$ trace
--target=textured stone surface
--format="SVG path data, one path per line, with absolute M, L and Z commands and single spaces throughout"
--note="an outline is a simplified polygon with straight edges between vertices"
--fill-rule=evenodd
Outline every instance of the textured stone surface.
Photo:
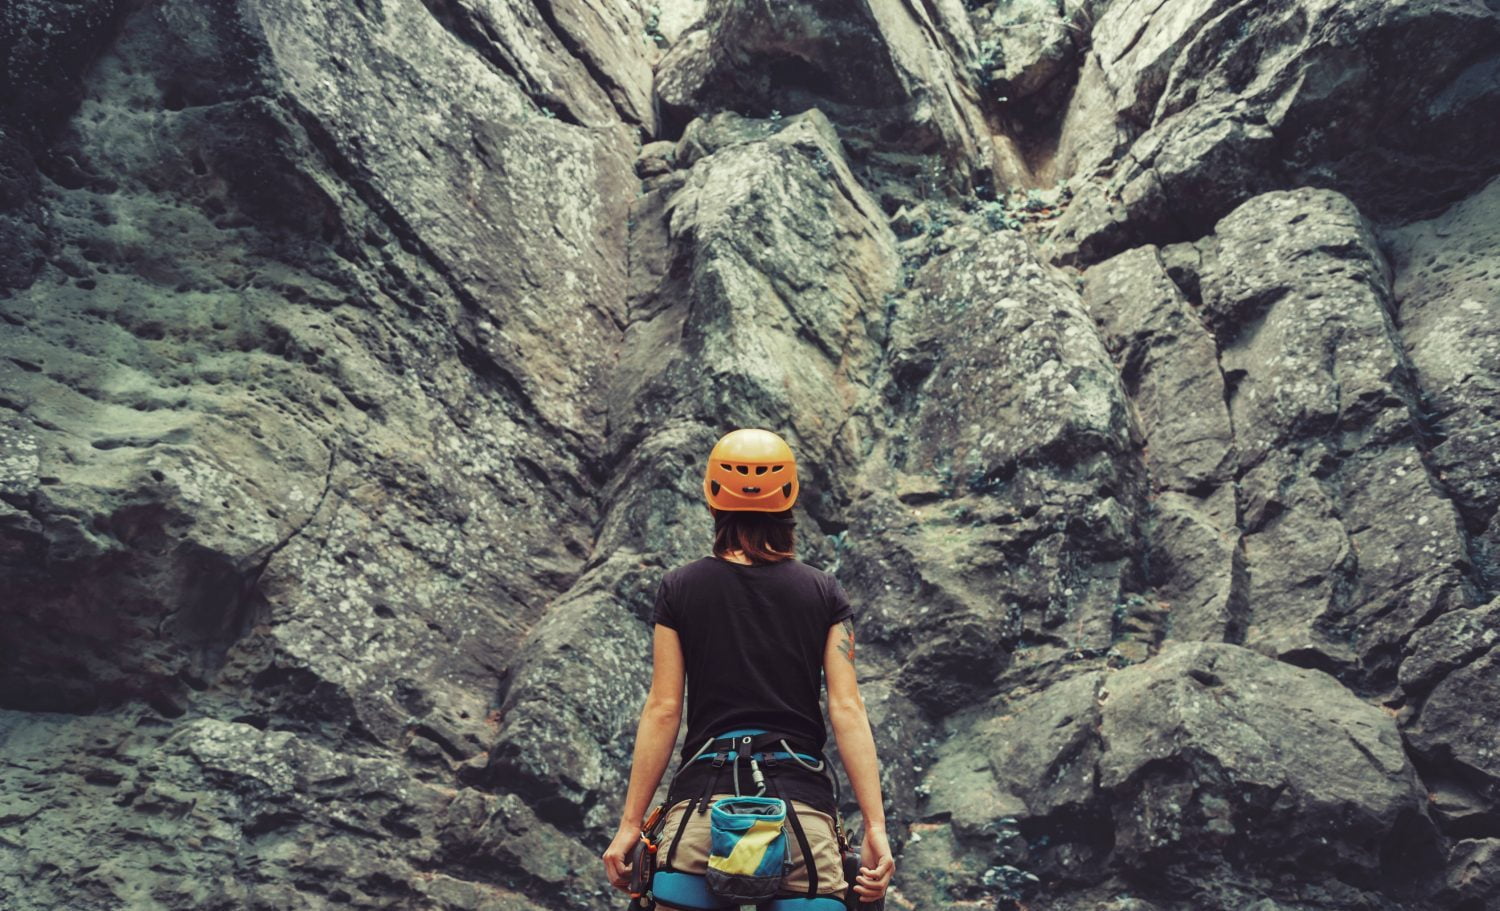
M 1473 833 L 1488 831 L 1495 823 L 1494 803 L 1500 795 L 1500 741 L 1486 710 L 1500 692 L 1500 598 L 1484 608 L 1449 613 L 1413 637 L 1411 655 L 1402 665 L 1402 685 L 1419 694 L 1432 687 L 1407 727 L 1407 736 L 1416 754 L 1431 767 L 1430 777 L 1441 786 L 1440 812 L 1450 817 L 1458 830 Z
M 993 167 L 991 141 L 970 76 L 976 52 L 974 33 L 959 0 L 918 4 L 831 0 L 800 0 L 770 9 L 759 3 L 735 0 L 710 5 L 704 17 L 667 52 L 657 70 L 657 89 L 665 118 L 683 125 L 695 114 L 724 108 L 759 117 L 819 107 L 849 131 L 848 138 L 867 154 L 884 158 L 891 168 L 914 176 L 915 169 L 901 158 L 929 159 L 940 180 L 952 188 L 969 189 Z
M 1176 643 L 1142 665 L 1081 675 L 1005 707 L 973 727 L 970 738 L 944 748 L 925 779 L 927 820 L 993 865 L 1031 870 L 1049 882 L 1099 883 L 1115 871 L 1140 871 L 1168 897 L 1230 907 L 1257 891 L 1296 902 L 1347 889 L 1351 893 L 1407 888 L 1435 857 L 1436 829 L 1426 817 L 1424 794 L 1390 715 L 1361 703 L 1325 673 L 1294 668 L 1227 644 Z M 927 894 L 925 906 L 940 906 L 950 895 L 938 887 Z
M 196 891 L 194 865 L 154 870 L 142 847 L 105 894 L 71 874 L 39 876 L 20 855 L 7 854 L 2 890 L 33 907 L 141 902 L 148 893 L 184 907 L 322 907 L 340 887 L 366 906 L 422 905 L 410 889 L 441 866 L 371 818 L 356 836 L 338 823 L 375 787 L 389 791 L 427 780 L 450 790 L 491 744 L 497 684 L 547 603 L 569 587 L 589 549 L 590 504 L 603 450 L 601 382 L 626 311 L 626 215 L 634 188 L 632 130 L 616 121 L 592 128 L 549 117 L 507 74 L 459 40 L 422 4 L 160 4 L 129 8 L 89 71 L 72 117 L 55 116 L 36 158 L 47 239 L 44 271 L 4 300 L 4 568 L 0 698 L 12 710 L 147 712 L 139 743 L 102 775 L 149 774 L 172 719 L 232 725 L 242 755 L 255 755 L 261 730 L 277 732 L 273 750 L 362 757 L 346 788 L 275 812 L 333 855 L 302 877 L 323 891 L 302 898 L 290 875 L 265 874 L 265 897 Z M 451 866 L 450 907 L 506 906 L 490 882 L 522 908 L 526 877 Z M 57 788 L 47 801 L 85 827 L 72 852 L 41 851 L 63 870 L 90 864 L 95 788 Z M 203 870 L 232 880 L 240 831 L 257 829 L 253 811 L 224 803 L 225 847 L 204 850 Z M 71 749 L 62 741 L 33 748 L 37 782 L 48 786 Z M 185 777 L 179 790 L 208 795 L 240 789 L 235 779 Z M 178 845 L 190 822 L 167 813 L 151 843 Z M 476 846 L 489 811 L 462 816 L 456 839 Z M 388 856 L 354 862 L 360 842 L 389 840 Z M 573 902 L 590 901 L 597 886 L 574 875 Z M 412 811 L 430 829 L 440 817 L 430 800 Z M 546 855 L 581 851 L 575 838 L 545 848 Z M 61 818 L 26 835 L 69 830 Z M 491 837 L 500 856 L 509 837 L 501 826 Z
M 1245 641 L 1254 646 L 1336 668 L 1357 663 L 1378 682 L 1387 682 L 1401 639 L 1434 615 L 1470 603 L 1466 577 L 1467 545 L 1454 506 L 1430 475 L 1416 419 L 1417 391 L 1392 320 L 1387 265 L 1354 205 L 1331 191 L 1302 190 L 1257 197 L 1223 219 L 1206 251 L 1201 283 L 1205 310 L 1219 340 L 1235 442 L 1252 615 Z
M 1115 257 L 1087 271 L 1084 299 L 1099 326 L 1132 401 L 1137 422 L 1148 443 L 1143 458 L 1151 479 L 1149 563 L 1153 585 L 1169 612 L 1169 629 L 1178 639 L 1240 639 L 1248 616 L 1243 574 L 1244 558 L 1232 479 L 1234 431 L 1225 401 L 1224 379 L 1214 338 L 1198 311 L 1169 276 L 1159 250 L 1148 245 Z
M 707 551 L 699 459 L 733 426 L 777 428 L 801 458 L 800 556 L 839 575 L 855 604 L 861 672 L 898 864 L 891 909 L 1481 911 L 1497 902 L 1500 451 L 1500 203 L 1493 3 L 1174 0 L 708 3 L 698 0 L 251 0 L 12 2 L 0 9 L 0 798 L 0 894 L 6 909 L 597 909 L 620 906 L 597 861 L 616 821 L 647 676 L 650 599 L 662 570 Z
M 1438 478 L 1450 493 L 1470 535 L 1472 556 L 1490 591 L 1500 588 L 1500 490 L 1494 481 L 1500 466 L 1500 311 L 1500 264 L 1494 244 L 1488 241 L 1500 216 L 1500 181 L 1494 181 L 1440 217 L 1392 230 L 1386 240 L 1397 276 L 1393 290 L 1402 335 L 1420 393 L 1423 423 L 1433 442 L 1429 460 Z
M 1454 848 L 1449 860 L 1449 877 L 1445 897 L 1456 911 L 1473 911 L 1493 905 L 1500 896 L 1500 839 L 1473 839 L 1459 842 Z
M 287 732 L 263 731 L 245 724 L 195 718 L 167 734 L 151 718 L 118 718 L 107 724 L 47 715 L 22 716 L 0 713 L 0 733 L 15 789 L 4 811 L 7 845 L 33 844 L 44 839 L 66 839 L 90 846 L 91 860 L 35 851 L 20 852 L 3 870 L 8 895 L 22 895 L 37 906 L 140 907 L 150 905 L 222 909 L 318 908 L 330 905 L 505 909 L 527 907 L 522 894 L 488 882 L 498 875 L 528 891 L 548 891 L 578 905 L 592 899 L 593 885 L 577 875 L 593 864 L 593 855 L 545 824 L 515 795 L 495 796 L 412 779 L 404 768 L 379 759 L 345 756 Z M 79 803 L 96 808 L 83 816 L 72 810 Z
M 1484 184 L 1497 168 L 1494 118 L 1482 114 L 1496 105 L 1500 11 L 1481 3 L 1420 2 L 1395 5 L 1294 0 L 1251 6 L 1220 0 L 1131 0 L 1109 4 L 1090 29 L 1091 56 L 1100 76 L 1082 79 L 1071 103 L 1112 110 L 1115 130 L 1102 130 L 1085 120 L 1058 141 L 1098 177 L 1058 226 L 1054 239 L 1063 260 L 1095 261 L 1144 241 L 1191 240 L 1249 196 L 1287 184 L 1332 187 L 1351 197 L 1368 215 L 1382 220 L 1436 213 Z

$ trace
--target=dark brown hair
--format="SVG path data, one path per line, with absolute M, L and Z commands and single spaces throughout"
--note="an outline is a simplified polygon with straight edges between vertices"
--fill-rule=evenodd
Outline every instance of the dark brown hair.
M 770 563 L 796 558 L 794 526 L 791 509 L 773 513 L 753 511 L 726 511 L 710 506 L 715 522 L 715 531 L 712 549 L 714 554 L 723 558 L 728 551 L 739 551 L 753 563 Z

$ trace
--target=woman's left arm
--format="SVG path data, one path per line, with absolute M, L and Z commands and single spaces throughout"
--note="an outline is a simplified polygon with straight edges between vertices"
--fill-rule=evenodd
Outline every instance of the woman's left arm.
M 630 870 L 626 858 L 639 836 L 647 806 L 669 764 L 681 717 L 684 688 L 684 663 L 679 636 L 673 628 L 658 624 L 654 626 L 652 683 L 638 725 L 629 784 L 617 834 L 603 856 L 607 875 L 613 886 L 627 888 Z

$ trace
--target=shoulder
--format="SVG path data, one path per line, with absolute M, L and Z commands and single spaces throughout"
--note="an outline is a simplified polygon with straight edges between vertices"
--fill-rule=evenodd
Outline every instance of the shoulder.
M 698 559 L 676 566 L 665 571 L 662 576 L 662 584 L 669 586 L 675 586 L 684 580 L 703 573 L 706 569 L 710 568 L 714 558 L 708 557 L 703 557 Z
M 799 561 L 795 561 L 797 569 L 793 570 L 806 579 L 819 590 L 826 593 L 836 592 L 840 584 L 833 574 L 810 564 Z
M 842 584 L 832 573 L 820 569 L 809 567 L 810 574 L 824 603 L 828 606 L 828 618 L 831 624 L 854 617 L 854 610 L 847 593 Z
M 818 567 L 800 560 L 790 561 L 794 563 L 798 567 L 800 571 L 820 582 L 829 583 L 835 581 L 835 577 L 830 573 Z

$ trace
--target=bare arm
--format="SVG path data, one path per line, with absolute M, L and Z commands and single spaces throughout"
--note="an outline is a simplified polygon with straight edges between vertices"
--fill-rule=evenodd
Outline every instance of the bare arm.
M 659 624 L 654 626 L 652 684 L 639 721 L 634 748 L 631 776 L 621 816 L 620 830 L 638 833 L 649 803 L 669 763 L 679 727 L 684 689 L 684 661 L 677 631 Z
M 864 703 L 858 689 L 854 663 L 854 637 L 852 621 L 846 620 L 830 628 L 825 649 L 824 664 L 829 713 L 840 755 L 861 810 L 866 831 L 877 830 L 884 833 L 886 827 L 876 751 Z
M 630 762 L 630 785 L 625 791 L 625 805 L 619 814 L 619 829 L 603 853 L 604 873 L 613 887 L 625 890 L 630 882 L 630 864 L 625 860 L 639 837 L 647 803 L 661 782 L 661 775 L 672 758 L 672 744 L 676 742 L 676 724 L 682 716 L 682 641 L 676 637 L 676 630 L 658 623 L 652 632 L 651 651 L 651 692 L 646 693 L 646 703 L 640 712 L 640 723 L 636 727 L 636 748 Z
M 651 686 L 638 725 L 634 748 L 630 780 L 618 830 L 613 840 L 602 856 L 607 878 L 614 887 L 627 890 L 632 866 L 626 858 L 640 836 L 646 806 L 658 786 L 670 759 L 680 720 L 684 689 L 684 660 L 678 635 L 674 629 L 657 623 L 653 635 L 653 672 Z
M 854 634 L 852 621 L 846 620 L 830 628 L 824 655 L 825 678 L 828 690 L 829 713 L 839 750 L 862 813 L 864 824 L 860 872 L 850 885 L 861 902 L 872 902 L 883 897 L 894 872 L 894 859 L 888 842 L 875 746 L 865 707 L 858 688 L 854 665 Z

